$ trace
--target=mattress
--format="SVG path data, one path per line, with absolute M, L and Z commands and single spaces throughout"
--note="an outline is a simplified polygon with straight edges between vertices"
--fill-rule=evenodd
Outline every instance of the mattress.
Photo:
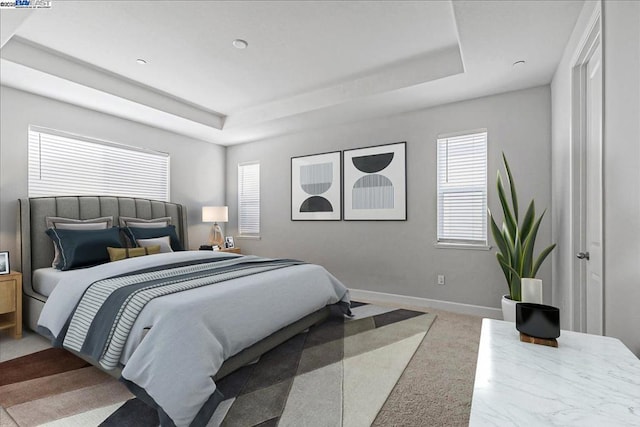
M 51 267 L 47 268 L 42 268 L 38 269 L 33 272 L 33 289 L 38 293 L 47 297 L 49 297 L 53 290 L 60 281 L 63 278 L 69 273 L 65 271 L 61 271 Z

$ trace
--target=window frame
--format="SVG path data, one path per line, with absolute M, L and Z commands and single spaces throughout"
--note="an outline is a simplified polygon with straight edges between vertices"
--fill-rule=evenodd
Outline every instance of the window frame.
M 435 147 L 436 147 L 436 233 L 434 245 L 436 248 L 443 249 L 489 250 L 491 249 L 489 242 L 489 225 L 487 216 L 488 198 L 488 170 L 489 148 L 489 141 L 488 130 L 485 128 L 477 129 L 437 135 Z M 484 185 L 484 212 L 483 216 L 484 224 L 484 240 L 462 239 L 440 239 L 441 215 L 440 211 L 442 207 L 440 203 L 442 190 L 440 184 L 440 144 L 442 140 L 474 135 L 485 133 L 485 172 L 483 187 Z M 481 185 L 468 185 L 465 187 L 454 189 L 450 189 L 445 193 L 465 192 L 469 192 L 469 188 L 478 187 Z

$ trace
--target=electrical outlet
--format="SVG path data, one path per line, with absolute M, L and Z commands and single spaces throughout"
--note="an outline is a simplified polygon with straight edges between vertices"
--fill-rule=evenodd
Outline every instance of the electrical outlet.
M 445 285 L 445 276 L 443 275 L 438 275 L 437 277 L 437 281 L 438 285 Z

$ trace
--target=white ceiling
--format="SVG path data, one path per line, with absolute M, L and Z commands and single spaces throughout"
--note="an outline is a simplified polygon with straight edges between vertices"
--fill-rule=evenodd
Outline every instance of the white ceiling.
M 341 1 L 268 1 L 256 2 L 156 1 L 127 2 L 111 1 L 54 1 L 51 9 L 0 11 L 2 21 L 1 80 L 3 84 L 224 145 L 261 139 L 286 133 L 403 112 L 450 102 L 549 83 L 584 1 Z M 230 44 L 237 37 L 249 42 L 249 48 L 239 51 Z M 526 60 L 526 65 L 514 70 L 513 61 Z M 146 59 L 147 65 L 136 64 L 136 58 Z

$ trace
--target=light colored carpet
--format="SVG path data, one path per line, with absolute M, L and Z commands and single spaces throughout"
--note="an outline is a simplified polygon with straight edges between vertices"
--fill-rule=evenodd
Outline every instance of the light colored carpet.
M 52 347 L 50 341 L 43 337 L 23 327 L 23 337 L 17 340 L 8 334 L 8 330 L 0 331 L 0 363 L 9 360 Z
M 416 311 L 359 306 L 353 309 L 354 319 L 345 319 L 340 316 L 310 330 L 301 336 L 303 345 L 297 351 L 284 351 L 289 344 L 284 344 L 273 350 L 281 354 L 274 358 L 268 353 L 260 359 L 246 384 L 237 394 L 235 401 L 224 418 L 222 426 L 262 426 L 266 425 L 320 427 L 347 426 L 351 427 L 370 426 L 432 324 L 435 316 Z M 282 358 L 288 358 L 287 366 L 298 367 L 288 375 L 260 379 L 267 372 L 276 372 L 280 367 Z M 225 381 L 235 381 L 244 374 L 237 372 L 222 380 L 218 385 L 225 396 L 234 396 L 225 392 Z
M 378 427 L 401 426 L 405 427 L 416 426 L 468 426 L 482 318 L 429 309 L 429 312 L 437 315 L 436 320 L 379 413 L 373 425 Z M 414 310 L 419 310 L 414 307 L 405 307 Z
M 364 425 L 385 426 L 464 426 L 468 424 L 481 323 L 480 318 L 429 309 L 429 313 L 437 315 L 427 335 L 416 336 L 410 324 L 416 320 L 405 320 L 402 329 L 385 327 L 390 333 L 377 335 L 376 341 L 377 353 L 373 353 L 357 339 L 348 339 L 344 348 L 349 365 L 349 353 L 354 363 L 357 358 L 374 357 L 377 364 L 386 364 L 390 377 L 371 379 L 366 370 L 352 370 L 353 374 L 345 377 L 346 395 L 342 414 L 337 414 L 336 424 L 325 418 L 325 425 L 340 425 L 339 419 L 343 417 L 343 426 Z M 114 390 L 98 390 L 96 394 L 88 393 L 76 402 L 78 396 L 69 390 L 70 402 L 62 406 L 68 409 L 82 405 L 82 413 L 74 414 L 78 409 L 59 412 L 61 408 L 54 404 L 50 409 L 57 414 L 40 417 L 26 401 L 23 407 L 18 405 L 14 414 L 23 421 L 19 425 L 33 425 L 52 420 L 51 426 L 96 425 L 113 413 L 129 396 L 127 391 L 115 384 L 115 380 L 109 379 L 97 388 L 113 386 Z M 343 372 L 343 367 L 332 363 L 318 370 L 319 357 L 309 350 L 309 361 L 300 360 L 300 373 L 292 385 L 293 390 L 304 391 L 301 395 L 326 394 L 332 377 Z M 388 388 L 386 401 L 373 402 L 369 405 L 349 405 L 351 395 L 355 400 L 361 392 L 380 386 Z M 26 341 L 2 341 L 4 356 L 31 353 L 33 344 L 39 348 L 41 343 L 33 339 Z M 299 411 L 305 406 L 291 405 L 284 409 L 280 425 L 287 425 L 287 421 L 297 421 L 289 425 L 300 425 Z M 386 347 L 394 341 L 397 351 L 405 344 L 401 340 L 406 340 L 408 358 L 393 366 L 398 358 L 386 356 Z M 362 306 L 359 313 L 363 318 L 390 312 L 398 308 Z M 366 322 L 348 322 L 346 333 L 360 335 L 366 328 Z M 16 426 L 10 416 L 0 407 L 0 426 Z M 88 390 L 96 387 L 91 377 L 73 387 Z M 92 396 L 105 394 L 115 396 L 107 401 L 94 401 Z M 82 375 L 92 369 L 85 368 L 73 373 L 59 375 L 64 376 Z M 227 409 L 220 408 L 222 413 L 218 422 L 212 421 L 211 425 L 217 425 L 227 414 Z M 233 407 L 233 398 L 220 405 Z M 5 399 L 10 389 L 0 390 Z M 403 307 L 410 310 L 426 311 L 415 307 Z M 368 383 L 374 379 L 381 384 Z M 317 405 L 323 399 L 315 399 Z M 368 366 L 370 363 L 354 365 Z M 304 401 L 313 402 L 313 398 Z M 255 405 L 255 399 L 249 406 Z

